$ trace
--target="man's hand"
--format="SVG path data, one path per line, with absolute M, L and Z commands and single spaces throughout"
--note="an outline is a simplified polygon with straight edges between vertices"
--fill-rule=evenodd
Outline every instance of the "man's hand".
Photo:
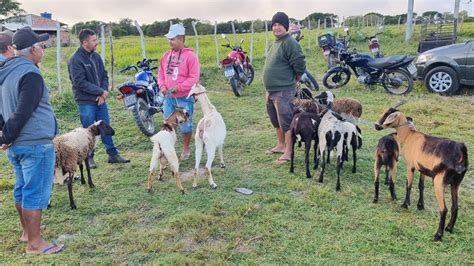
M 96 98 L 97 104 L 98 106 L 102 105 L 105 101 L 105 98 L 103 96 L 99 96 Z
M 6 144 L 2 144 L 0 147 L 1 150 L 6 150 L 10 147 Z
M 104 90 L 103 94 L 101 96 L 102 98 L 103 96 L 104 102 L 107 97 L 108 97 L 109 93 L 108 91 Z

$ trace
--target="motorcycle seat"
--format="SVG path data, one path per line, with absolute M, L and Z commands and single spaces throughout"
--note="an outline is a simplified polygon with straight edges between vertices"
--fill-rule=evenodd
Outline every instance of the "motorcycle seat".
M 403 55 L 394 55 L 396 56 L 392 56 L 380 58 L 375 58 L 372 60 L 368 62 L 368 65 L 375 68 L 382 68 L 390 66 L 398 63 L 404 60 L 407 56 Z
M 145 81 L 141 81 L 137 80 L 139 81 L 133 81 L 124 83 L 124 85 L 135 87 L 140 87 L 147 88 L 149 83 Z

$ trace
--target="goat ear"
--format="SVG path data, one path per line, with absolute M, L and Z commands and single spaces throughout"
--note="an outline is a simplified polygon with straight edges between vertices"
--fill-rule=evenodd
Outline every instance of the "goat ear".
M 412 117 L 406 117 L 409 122 L 413 123 L 414 121 Z
M 399 116 L 400 113 L 399 112 L 395 112 L 395 113 L 390 114 L 385 120 L 383 124 L 383 125 L 387 125 L 387 126 L 391 124 L 397 120 Z

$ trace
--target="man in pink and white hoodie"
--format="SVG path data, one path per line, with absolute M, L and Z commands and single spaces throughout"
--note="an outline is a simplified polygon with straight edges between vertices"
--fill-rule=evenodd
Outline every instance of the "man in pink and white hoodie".
M 171 96 L 165 98 L 163 114 L 166 119 L 177 107 L 184 108 L 189 113 L 190 117 L 189 121 L 180 125 L 180 129 L 183 139 L 183 150 L 179 160 L 185 160 L 189 158 L 190 152 L 189 146 L 192 135 L 192 116 L 194 109 L 194 98 L 186 98 L 194 84 L 198 83 L 200 75 L 200 65 L 197 57 L 192 48 L 188 48 L 184 46 L 185 38 L 185 30 L 182 24 L 175 24 L 170 26 L 169 32 L 164 36 L 168 39 L 171 49 L 162 55 L 158 72 L 158 83 L 161 91 L 165 93 L 168 91 L 172 92 Z

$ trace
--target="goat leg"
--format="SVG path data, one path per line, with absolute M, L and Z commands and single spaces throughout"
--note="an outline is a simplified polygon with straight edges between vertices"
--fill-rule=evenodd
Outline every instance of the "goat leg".
M 417 206 L 418 210 L 423 210 L 424 208 L 424 175 L 420 173 L 420 177 L 418 186 L 419 190 L 419 198 Z
M 406 208 L 408 208 L 411 203 L 410 196 L 412 186 L 414 171 L 414 169 L 410 168 L 408 168 L 407 173 L 406 192 L 406 194 L 404 202 L 401 207 Z
M 311 139 L 305 141 L 305 158 L 306 176 L 307 178 L 311 178 L 311 176 L 309 164 L 309 155 L 311 147 Z
M 342 158 L 339 156 L 337 156 L 336 165 L 337 181 L 336 187 L 336 191 L 340 191 L 341 190 L 340 181 L 340 173 L 342 166 Z
M 353 157 L 353 164 L 352 173 L 356 173 L 356 165 L 357 157 L 356 150 L 357 148 L 355 142 L 353 145 L 352 143 Z
M 459 184 L 455 184 L 457 185 L 451 185 L 451 193 L 452 201 L 451 216 L 450 221 L 448 225 L 445 230 L 451 233 L 453 233 L 454 226 L 457 219 L 458 207 L 458 198 L 459 188 Z
M 224 160 L 223 149 L 223 145 L 222 143 L 219 147 L 218 145 L 218 150 L 220 158 L 220 167 L 222 168 L 226 168 Z
M 389 185 L 389 178 L 390 180 L 389 172 L 389 168 L 386 164 L 385 166 L 385 185 Z
M 292 141 L 291 145 L 292 145 L 291 149 L 290 160 L 290 173 L 294 173 L 294 152 L 296 139 L 295 136 L 294 138 L 295 134 L 293 131 L 292 137 Z
M 177 186 L 178 188 L 184 195 L 185 191 L 181 183 L 180 177 L 179 176 L 179 172 L 177 171 L 172 171 L 172 175 L 175 177 Z
M 154 171 L 150 171 L 147 179 L 147 191 L 150 193 L 151 192 L 153 179 Z
M 391 165 L 390 171 L 390 175 L 388 176 L 389 180 L 388 179 L 390 192 L 391 194 L 392 200 L 396 200 L 397 199 L 395 189 L 395 184 L 394 184 L 397 172 L 397 165 L 395 160 L 392 161 L 394 161 Z
M 323 183 L 323 179 L 325 168 L 325 159 L 324 152 L 326 151 L 322 152 L 321 157 L 322 158 L 321 163 L 321 170 L 319 178 L 319 183 Z
M 68 185 L 68 192 L 70 201 L 70 205 L 71 209 L 77 209 L 77 208 L 74 201 L 72 189 L 73 175 L 72 173 L 69 173 L 69 176 L 67 182 L 68 182 L 67 187 Z
M 210 145 L 205 145 L 205 147 L 207 154 L 206 168 L 208 171 L 208 182 L 211 189 L 216 189 L 217 187 L 217 186 L 214 181 L 213 178 L 211 170 L 213 161 L 215 156 L 216 146 L 212 145 L 208 144 Z
M 80 180 L 82 185 L 84 185 L 86 183 L 85 180 L 83 172 L 83 164 L 81 163 L 79 163 L 80 175 Z M 86 160 L 87 162 L 87 159 Z
M 444 186 L 443 182 L 444 174 L 446 173 L 439 173 L 441 174 L 437 174 L 434 178 L 434 188 L 435 194 L 439 209 L 440 215 L 440 217 L 438 229 L 434 237 L 434 241 L 441 241 L 444 232 L 444 228 L 446 217 L 447 211 L 448 211 L 445 204 L 444 193 Z
M 88 183 L 90 188 L 95 188 L 95 186 L 92 181 L 91 174 L 90 166 L 87 157 L 85 160 L 86 169 L 88 177 Z
M 381 164 L 379 158 L 376 158 L 376 160 L 374 163 L 374 177 L 375 175 L 374 184 L 374 196 L 373 203 L 377 203 L 378 202 L 379 194 L 379 182 L 380 164 Z
M 318 138 L 315 138 L 314 141 L 314 163 L 313 170 L 316 170 L 318 166 L 318 142 L 319 142 Z M 317 133 L 317 130 L 316 131 Z

